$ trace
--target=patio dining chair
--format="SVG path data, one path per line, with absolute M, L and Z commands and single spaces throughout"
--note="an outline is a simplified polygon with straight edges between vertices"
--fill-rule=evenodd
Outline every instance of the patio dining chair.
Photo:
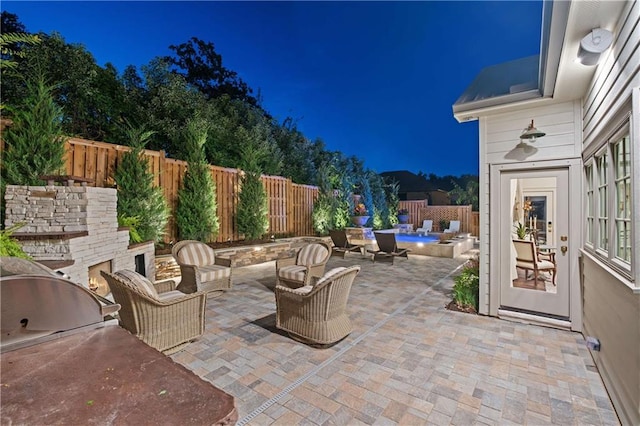
M 179 266 L 181 271 L 181 279 L 177 289 L 185 293 L 192 293 L 197 291 L 214 292 L 218 292 L 217 296 L 223 291 L 231 288 L 231 264 L 230 259 L 226 259 L 215 256 L 214 250 L 203 242 L 192 240 L 183 240 L 175 244 L 172 248 L 172 254 Z
M 174 281 L 164 281 L 155 285 L 145 277 L 132 270 L 121 270 L 113 273 L 101 271 L 101 275 L 106 279 L 115 301 L 122 306 L 118 314 L 120 325 L 139 338 L 148 345 L 166 354 L 177 352 L 204 333 L 206 292 L 197 292 L 188 295 L 176 289 Z
M 333 244 L 332 250 L 331 254 L 341 256 L 343 259 L 347 253 L 352 252 L 357 252 L 361 254 L 362 250 L 361 246 L 355 245 L 350 243 L 347 237 L 346 232 L 343 228 L 343 230 L 331 230 L 329 231 Z
M 425 234 L 429 232 L 432 232 L 433 222 L 433 220 L 428 220 L 424 219 L 423 222 L 422 227 L 416 229 L 416 232 Z
M 534 241 L 526 240 L 520 240 L 514 239 L 513 242 L 516 252 L 516 268 L 525 269 L 525 278 L 529 271 L 533 271 L 534 275 L 534 284 L 538 279 L 539 272 L 544 271 L 550 271 L 552 275 L 552 284 L 556 286 L 556 275 L 557 269 L 555 259 L 555 253 L 542 253 L 537 248 Z
M 301 248 L 295 256 L 276 260 L 276 272 L 277 284 L 285 285 L 292 288 L 296 288 L 304 286 L 311 282 L 312 277 L 319 277 L 323 275 L 326 265 L 331 253 L 331 249 L 328 244 L 322 241 L 319 241 L 307 244 Z
M 314 278 L 314 283 L 294 289 L 285 286 L 277 285 L 275 289 L 276 307 L 276 327 L 289 333 L 291 337 L 306 344 L 317 345 L 328 345 L 339 341 L 352 332 L 352 325 L 347 312 L 347 303 L 353 282 L 360 269 L 359 264 L 348 268 L 340 267 L 332 269 L 319 279 Z
M 408 258 L 409 249 L 399 249 L 396 242 L 395 233 L 387 232 L 374 232 L 376 240 L 378 246 L 378 250 L 368 250 L 368 252 L 373 254 L 373 261 L 379 260 L 380 261 L 390 261 L 393 265 L 395 257 L 403 257 Z

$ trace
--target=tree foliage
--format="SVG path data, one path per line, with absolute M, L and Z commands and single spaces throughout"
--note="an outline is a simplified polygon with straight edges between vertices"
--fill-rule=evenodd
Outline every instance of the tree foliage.
M 33 81 L 26 81 L 27 93 L 20 106 L 12 110 L 13 114 L 13 124 L 5 131 L 3 136 L 6 144 L 3 161 L 3 183 L 22 185 L 37 185 L 42 184 L 41 175 L 59 174 L 64 168 L 65 139 L 62 135 L 61 122 L 62 113 L 60 108 L 56 105 L 52 97 L 52 88 L 45 83 L 43 76 L 39 76 Z
M 457 182 L 453 181 L 453 189 L 449 193 L 452 200 L 458 205 L 472 205 L 472 211 L 479 211 L 479 184 L 476 177 L 476 180 L 471 179 L 467 180 L 466 184 L 464 188 L 460 186 Z
M 175 52 L 175 56 L 166 56 L 165 60 L 176 67 L 178 73 L 184 77 L 187 82 L 195 87 L 209 99 L 217 98 L 223 95 L 227 95 L 232 99 L 238 99 L 254 106 L 258 106 L 258 100 L 252 96 L 252 89 L 239 77 L 237 73 L 224 67 L 222 63 L 222 56 L 216 52 L 214 44 L 193 37 L 186 42 L 178 45 L 171 45 L 170 49 Z
M 154 186 L 153 181 L 153 175 L 149 170 L 148 160 L 144 157 L 142 152 L 146 143 L 153 133 L 141 127 L 135 127 L 127 124 L 123 131 L 128 137 L 128 141 L 132 149 L 124 154 L 121 161 L 116 168 L 114 178 L 117 184 L 118 198 L 117 206 L 118 216 L 129 218 L 137 218 L 136 230 L 143 241 L 159 241 L 164 234 L 169 215 L 169 210 L 161 188 Z
M 261 173 L 259 164 L 267 153 L 260 140 L 256 139 L 250 139 L 250 143 L 248 143 L 241 148 L 242 163 L 242 167 L 244 174 L 241 179 L 241 187 L 238 200 L 237 221 L 238 229 L 239 233 L 244 234 L 246 239 L 250 240 L 260 238 L 266 234 L 269 228 L 268 214 L 267 195 L 261 180 Z
M 206 160 L 204 152 L 204 145 L 207 139 L 208 126 L 201 117 L 197 116 L 189 120 L 184 131 L 183 143 L 189 153 L 187 170 L 183 180 L 183 185 L 178 194 L 178 204 L 176 212 L 176 219 L 180 239 L 198 240 L 204 242 L 212 242 L 219 230 L 219 223 L 217 213 L 216 190 L 209 166 Z

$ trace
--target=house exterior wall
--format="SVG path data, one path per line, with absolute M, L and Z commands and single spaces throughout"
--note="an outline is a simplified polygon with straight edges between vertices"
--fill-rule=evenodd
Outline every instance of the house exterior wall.
M 581 106 L 579 100 L 559 103 L 549 103 L 526 110 L 498 114 L 480 118 L 480 263 L 480 284 L 479 311 L 484 314 L 497 315 L 499 306 L 499 268 L 501 264 L 497 247 L 492 248 L 491 216 L 499 215 L 499 188 L 491 188 L 491 167 L 497 165 L 521 165 L 524 170 L 543 166 L 553 161 L 580 158 L 581 150 Z M 525 146 L 518 145 L 520 132 L 529 124 L 531 119 L 535 119 L 535 125 L 546 132 L 547 136 Z M 577 270 L 577 254 L 572 261 L 572 269 Z M 579 186 L 580 182 L 573 182 L 569 184 Z
M 640 85 L 640 3 L 635 1 L 627 3 L 616 27 L 613 46 L 598 67 L 583 101 L 583 156 L 587 162 L 596 151 L 605 146 L 612 132 L 631 115 L 629 127 L 631 143 L 632 175 L 632 229 L 633 247 L 631 273 L 621 274 L 608 266 L 606 261 L 596 256 L 585 246 L 583 256 L 583 310 L 585 335 L 596 337 L 601 341 L 601 350 L 592 354 L 617 411 L 623 424 L 640 424 L 640 182 L 640 97 L 637 89 Z

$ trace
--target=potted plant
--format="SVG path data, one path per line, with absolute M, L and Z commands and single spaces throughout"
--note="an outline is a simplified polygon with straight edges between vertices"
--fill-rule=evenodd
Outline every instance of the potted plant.
M 525 226 L 525 225 L 520 222 L 518 222 L 516 226 L 514 224 L 517 237 L 521 240 L 524 240 L 529 233 L 529 231 Z
M 397 217 L 400 224 L 407 224 L 409 220 L 409 213 L 408 209 L 403 208 L 398 210 Z
M 359 203 L 355 206 L 353 214 L 351 218 L 353 224 L 361 227 L 365 225 L 369 219 L 369 216 L 365 206 L 363 203 Z

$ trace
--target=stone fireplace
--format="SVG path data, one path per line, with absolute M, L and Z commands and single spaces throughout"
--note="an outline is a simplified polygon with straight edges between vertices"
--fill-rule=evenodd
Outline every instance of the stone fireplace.
M 117 217 L 117 191 L 112 188 L 99 188 L 87 186 L 73 186 L 72 182 L 64 186 L 26 186 L 8 185 L 5 192 L 6 210 L 5 226 L 9 227 L 19 223 L 25 224 L 12 235 L 20 241 L 25 252 L 35 260 L 68 275 L 72 281 L 83 285 L 97 287 L 100 294 L 108 294 L 108 287 L 100 275 L 100 270 L 113 271 L 128 269 L 141 271 L 152 280 L 155 274 L 155 254 L 153 242 L 129 246 L 129 231 L 125 228 L 118 228 Z

